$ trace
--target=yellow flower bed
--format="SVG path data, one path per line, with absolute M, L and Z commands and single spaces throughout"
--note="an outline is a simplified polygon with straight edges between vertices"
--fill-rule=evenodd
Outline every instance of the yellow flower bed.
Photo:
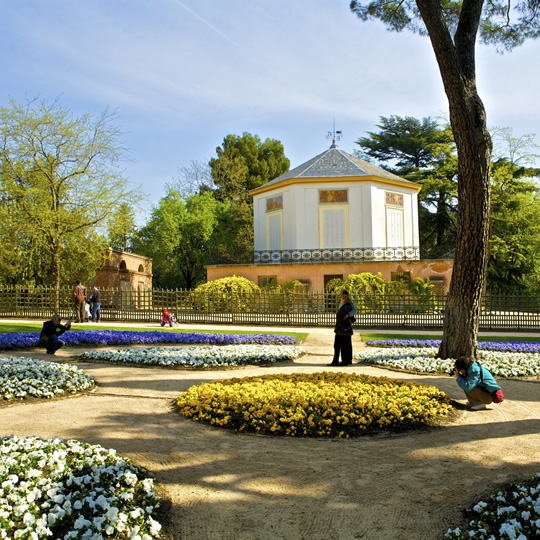
M 194 386 L 179 396 L 177 403 L 182 415 L 217 426 L 236 429 L 241 432 L 255 432 L 279 435 L 346 438 L 368 431 L 418 426 L 448 415 L 453 409 L 448 396 L 435 387 L 412 382 L 406 382 L 383 377 L 376 377 L 338 372 L 320 372 L 311 374 L 283 374 L 241 378 L 212 382 Z

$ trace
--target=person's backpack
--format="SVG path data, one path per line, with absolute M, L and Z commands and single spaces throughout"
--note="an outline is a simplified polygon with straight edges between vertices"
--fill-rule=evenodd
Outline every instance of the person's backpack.
M 481 381 L 479 386 L 483 389 L 491 394 L 493 403 L 497 404 L 501 403 L 504 399 L 504 394 L 502 389 L 500 388 L 497 390 L 493 392 L 489 392 L 485 386 L 484 387 L 483 378 L 483 371 L 485 368 L 477 361 L 478 366 L 479 364 L 480 370 L 480 379 Z

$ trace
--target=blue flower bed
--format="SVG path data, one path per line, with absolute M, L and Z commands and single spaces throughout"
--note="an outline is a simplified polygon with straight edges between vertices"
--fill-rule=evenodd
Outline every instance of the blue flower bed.
M 540 353 L 540 342 L 513 342 L 479 341 L 478 348 L 482 350 L 504 352 L 527 353 Z M 371 340 L 366 342 L 367 346 L 386 347 L 433 347 L 438 348 L 442 340 L 428 340 L 406 339 L 392 339 L 390 340 Z
M 294 337 L 268 334 L 238 334 L 181 333 L 153 331 L 127 331 L 105 330 L 95 330 L 93 331 L 69 331 L 62 335 L 61 339 L 68 345 L 74 346 L 85 345 L 105 345 L 160 344 L 166 343 L 173 344 L 209 344 L 216 345 L 220 344 L 227 345 L 239 344 L 284 345 L 294 345 L 298 343 L 298 339 Z M 38 346 L 39 332 L 25 332 L 23 333 L 12 333 L 0 334 L 0 350 L 22 349 Z

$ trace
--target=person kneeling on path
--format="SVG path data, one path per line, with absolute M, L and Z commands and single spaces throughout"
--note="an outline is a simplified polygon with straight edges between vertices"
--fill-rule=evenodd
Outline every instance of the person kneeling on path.
M 457 383 L 464 392 L 468 400 L 468 405 L 471 410 L 481 410 L 486 409 L 486 404 L 495 403 L 500 403 L 504 398 L 502 390 L 489 370 L 488 370 L 472 358 L 463 356 L 457 359 L 454 365 L 454 373 Z
M 39 344 L 46 348 L 46 353 L 50 355 L 54 355 L 56 351 L 66 343 L 58 337 L 71 328 L 71 319 L 64 325 L 61 324 L 61 317 L 55 313 L 50 320 L 43 323 L 43 327 L 40 335 Z

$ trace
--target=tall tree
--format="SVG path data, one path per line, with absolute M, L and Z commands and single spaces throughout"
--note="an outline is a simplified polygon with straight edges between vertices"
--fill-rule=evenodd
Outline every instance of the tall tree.
M 422 184 L 422 189 L 419 194 L 420 211 L 419 216 L 420 241 L 422 253 L 440 256 L 455 245 L 457 206 L 457 160 L 451 128 L 447 125 L 440 126 L 437 121 L 429 117 L 420 120 L 413 117 L 392 116 L 387 118 L 382 116 L 378 125 L 379 132 L 368 132 L 369 137 L 362 137 L 355 142 L 364 150 L 356 153 L 368 160 L 376 160 L 378 165 L 408 180 Z
M 212 238 L 217 222 L 218 208 L 223 204 L 215 200 L 211 193 L 195 194 L 184 199 L 175 189 L 169 191 L 165 197 L 160 200 L 158 207 L 154 209 L 150 220 L 139 232 L 138 237 L 134 242 L 134 248 L 137 252 L 153 258 L 154 281 L 156 286 L 166 288 L 193 288 L 206 278 L 204 265 L 208 263 L 208 255 Z
M 214 186 L 213 193 L 216 200 L 227 203 L 228 208 L 221 210 L 219 232 L 213 247 L 213 258 L 217 261 L 240 262 L 246 259 L 246 254 L 252 253 L 254 244 L 253 234 L 253 215 L 252 200 L 249 191 L 270 181 L 288 171 L 291 162 L 286 158 L 281 142 L 269 138 L 262 143 L 258 136 L 244 132 L 242 136 L 228 135 L 224 138 L 222 145 L 216 149 L 217 157 L 211 159 L 209 165 Z
M 351 8 L 362 20 L 379 19 L 391 30 L 400 31 L 405 29 L 428 34 L 436 58 L 449 105 L 450 120 L 458 151 L 458 204 L 457 245 L 452 279 L 446 305 L 442 342 L 437 355 L 443 358 L 456 358 L 463 355 L 476 357 L 477 352 L 477 339 L 482 295 L 485 289 L 489 234 L 491 139 L 486 126 L 486 113 L 476 85 L 476 43 L 478 36 L 485 43 L 495 43 L 502 49 L 510 49 L 527 39 L 540 36 L 537 0 L 526 2 L 469 0 L 352 0 Z
M 0 186 L 6 203 L 18 218 L 18 230 L 20 235 L 39 247 L 38 251 L 33 250 L 33 256 L 40 257 L 41 266 L 47 269 L 48 283 L 58 288 L 66 280 L 62 273 L 62 255 L 67 245 L 80 253 L 81 257 L 70 257 L 71 269 L 86 273 L 100 264 L 102 243 L 94 233 L 122 203 L 132 204 L 138 195 L 129 189 L 118 164 L 127 154 L 120 142 L 120 132 L 115 125 L 117 116 L 106 111 L 96 118 L 86 115 L 77 118 L 57 101 L 51 104 L 44 100 L 19 104 L 12 100 L 9 107 L 0 108 Z

